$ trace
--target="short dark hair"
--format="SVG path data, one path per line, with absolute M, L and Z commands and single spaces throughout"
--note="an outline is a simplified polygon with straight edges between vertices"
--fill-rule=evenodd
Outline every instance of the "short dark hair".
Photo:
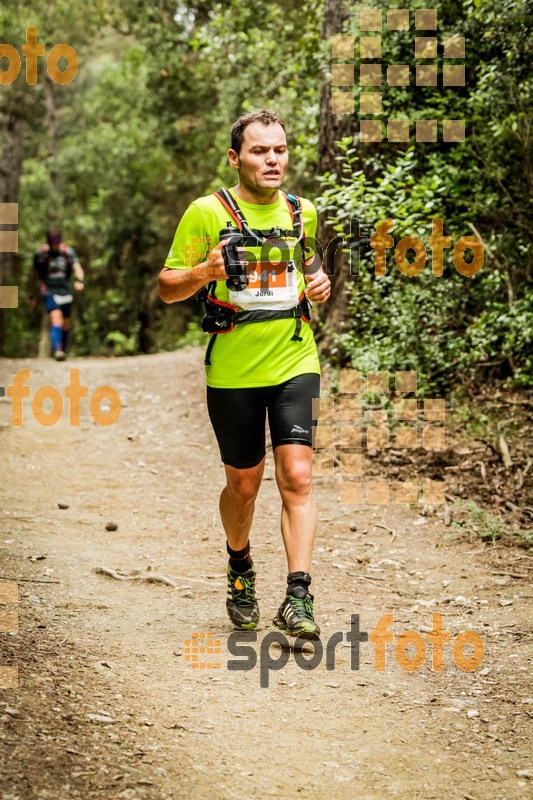
M 266 126 L 277 123 L 285 130 L 285 125 L 283 120 L 278 113 L 270 110 L 263 109 L 261 110 L 247 113 L 241 116 L 233 125 L 231 129 L 231 149 L 239 153 L 243 143 L 245 127 L 255 122 L 260 122 Z
M 60 229 L 57 227 L 51 227 L 47 232 L 47 241 L 50 246 L 53 244 L 60 244 L 62 239 L 62 235 Z

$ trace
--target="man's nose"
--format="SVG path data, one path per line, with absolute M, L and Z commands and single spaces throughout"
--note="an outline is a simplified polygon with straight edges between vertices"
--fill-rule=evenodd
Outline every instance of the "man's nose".
M 267 161 L 270 163 L 277 163 L 278 159 L 277 154 L 272 149 L 267 155 Z

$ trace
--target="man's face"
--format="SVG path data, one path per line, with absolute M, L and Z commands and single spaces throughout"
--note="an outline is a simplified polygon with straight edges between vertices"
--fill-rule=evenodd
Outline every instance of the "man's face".
M 55 254 L 59 251 L 59 247 L 61 242 L 61 238 L 60 234 L 48 235 L 48 244 L 51 252 Z
M 266 126 L 259 122 L 253 122 L 244 129 L 244 140 L 239 154 L 230 149 L 228 155 L 231 165 L 238 169 L 240 183 L 248 189 L 260 194 L 268 194 L 280 187 L 289 159 L 285 132 L 279 123 L 272 123 Z

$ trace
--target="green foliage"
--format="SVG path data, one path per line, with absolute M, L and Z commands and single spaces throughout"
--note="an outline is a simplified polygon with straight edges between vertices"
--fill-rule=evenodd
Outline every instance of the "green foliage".
M 487 513 L 482 509 L 473 501 L 457 501 L 452 508 L 458 510 L 466 512 L 468 521 L 467 524 L 470 529 L 474 530 L 481 539 L 486 542 L 494 542 L 502 537 L 505 530 L 505 524 L 503 520 Z M 457 522 L 452 522 L 452 527 L 458 528 L 462 528 L 465 526 Z
M 423 387 L 442 390 L 455 381 L 482 380 L 489 374 L 504 379 L 507 386 L 532 386 L 533 291 L 532 287 L 533 235 L 530 223 L 533 199 L 533 83 L 530 67 L 533 54 L 533 37 L 526 3 L 498 0 L 490 5 L 466 1 L 461 12 L 453 2 L 439 4 L 439 31 L 465 34 L 468 87 L 454 91 L 412 86 L 384 91 L 384 116 L 395 118 L 467 118 L 467 141 L 463 144 L 434 143 L 361 145 L 357 136 L 346 137 L 339 145 L 338 169 L 323 176 L 317 206 L 337 231 L 349 239 L 349 221 L 355 217 L 374 231 L 379 221 L 393 218 L 395 241 L 406 235 L 416 235 L 424 241 L 429 258 L 421 275 L 408 277 L 399 272 L 389 250 L 386 277 L 374 276 L 374 254 L 361 260 L 359 273 L 348 277 L 349 320 L 333 332 L 335 359 L 342 364 L 349 362 L 359 369 L 416 369 Z M 483 269 L 472 278 L 462 276 L 453 268 L 451 250 L 445 251 L 443 277 L 433 277 L 428 242 L 433 218 L 444 219 L 444 235 L 451 236 L 452 246 L 462 236 L 481 236 L 486 251 Z M 384 59 L 393 63 L 411 62 L 412 35 L 389 32 L 384 37 Z M 349 30 L 357 33 L 356 14 Z
M 114 355 L 119 356 L 132 355 L 136 353 L 137 347 L 137 330 L 133 331 L 131 336 L 127 337 L 120 331 L 116 330 L 108 333 L 106 337 L 106 344 L 108 348 Z
M 474 320 L 468 331 L 468 341 L 471 358 L 480 360 L 489 359 L 504 359 L 513 367 L 513 374 L 503 383 L 506 388 L 513 386 L 527 388 L 533 387 L 533 292 L 529 290 L 509 308 L 505 303 L 494 302 Z
M 482 541 L 489 543 L 493 543 L 504 536 L 511 536 L 521 547 L 530 548 L 533 544 L 533 529 L 509 529 L 504 520 L 489 513 L 482 509 L 473 501 L 456 501 L 452 507 L 452 511 L 458 512 L 465 517 L 464 522 L 452 522 L 452 527 L 459 529 L 466 529 L 475 532 Z
M 21 315 L 8 317 L 6 355 L 30 354 L 32 337 L 36 350 L 39 332 L 39 315 L 31 316 L 24 305 L 26 280 L 34 249 L 42 242 L 50 220 L 61 225 L 65 241 L 75 247 L 87 277 L 84 294 L 75 300 L 74 350 L 78 354 L 107 354 L 112 343 L 114 353 L 172 349 L 196 311 L 191 303 L 165 307 L 158 298 L 157 279 L 181 214 L 193 199 L 235 179 L 235 173 L 225 164 L 231 123 L 242 112 L 252 107 L 271 105 L 286 115 L 292 147 L 291 172 L 286 181 L 298 192 L 312 185 L 316 160 L 318 94 L 318 27 L 300 25 L 306 14 L 320 18 L 322 2 L 251 4 L 197 2 L 180 5 L 168 0 L 148 5 L 142 0 L 90 0 L 83 8 L 57 1 L 47 20 L 45 3 L 34 3 L 31 21 L 20 4 L 20 18 L 13 18 L 7 30 L 16 45 L 21 43 L 25 24 L 37 24 L 49 47 L 56 34 L 78 50 L 79 70 L 74 82 L 56 93 L 58 129 L 54 139 L 43 86 L 21 86 L 15 102 L 33 103 L 21 186 L 20 255 Z
M 197 347 L 198 346 L 207 346 L 208 337 L 202 329 L 200 324 L 196 320 L 188 323 L 185 333 L 179 337 L 176 343 L 176 349 L 180 349 L 187 346 Z
M 466 36 L 466 87 L 449 89 L 409 86 L 383 90 L 384 116 L 395 118 L 466 118 L 468 140 L 463 144 L 433 143 L 363 145 L 352 135 L 338 145 L 337 170 L 316 177 L 321 83 L 329 80 L 330 42 L 320 36 L 326 10 L 325 0 L 269 0 L 244 4 L 231 0 L 157 0 L 91 0 L 80 6 L 60 0 L 51 5 L 38 0 L 30 5 L 19 1 L 0 11 L 4 40 L 20 48 L 27 25 L 35 24 L 48 49 L 58 41 L 69 42 L 79 53 L 79 71 L 73 83 L 47 95 L 42 61 L 38 86 L 26 86 L 23 75 L 0 93 L 2 120 L 15 109 L 26 121 L 20 205 L 20 253 L 14 277 L 21 287 L 20 314 L 7 314 L 7 355 L 27 355 L 36 350 L 40 321 L 24 304 L 26 278 L 34 248 L 42 241 L 49 220 L 60 222 L 67 242 L 75 246 L 87 274 L 86 289 L 76 303 L 74 346 L 78 354 L 132 353 L 174 348 L 177 341 L 194 341 L 197 310 L 192 302 L 166 307 L 158 299 L 157 278 L 181 214 L 195 197 L 236 180 L 226 161 L 230 125 L 241 112 L 270 105 L 286 118 L 291 154 L 286 186 L 309 196 L 316 194 L 319 212 L 329 218 L 338 232 L 348 235 L 350 219 L 357 217 L 373 228 L 380 219 L 394 218 L 394 238 L 415 234 L 427 244 L 433 218 L 444 218 L 444 232 L 454 241 L 477 230 L 485 243 L 485 263 L 481 273 L 470 279 L 457 274 L 447 250 L 443 278 L 432 276 L 430 260 L 418 278 L 400 274 L 389 251 L 386 277 L 375 278 L 372 258 L 365 258 L 347 285 L 350 318 L 336 330 L 331 360 L 341 366 L 350 361 L 360 369 L 417 369 L 423 391 L 440 390 L 452 383 L 496 377 L 514 386 L 531 386 L 533 312 L 531 287 L 533 187 L 532 43 L 530 14 L 525 0 L 447 0 L 439 4 L 439 37 L 454 32 Z M 383 35 L 383 63 L 412 63 L 412 30 Z M 345 32 L 358 35 L 358 4 L 354 5 Z M 428 4 L 415 0 L 411 12 Z

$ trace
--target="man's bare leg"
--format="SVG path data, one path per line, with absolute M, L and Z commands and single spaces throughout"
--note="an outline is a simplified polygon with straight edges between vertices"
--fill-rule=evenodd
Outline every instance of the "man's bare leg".
M 64 317 L 62 325 L 62 341 L 63 349 L 66 354 L 69 345 L 71 328 L 71 321 L 70 317 Z
M 317 513 L 312 491 L 312 449 L 307 445 L 288 444 L 275 447 L 276 479 L 282 500 L 281 525 L 283 538 L 288 561 L 287 592 L 275 618 L 273 624 L 287 635 L 304 639 L 319 639 L 320 629 L 314 618 L 313 605 L 313 597 L 309 592 L 312 555 L 317 523 Z
M 255 629 L 259 620 L 259 611 L 255 591 L 255 572 L 249 546 L 249 534 L 254 514 L 255 502 L 260 486 L 264 468 L 264 459 L 255 468 L 239 469 L 225 465 L 227 484 L 220 495 L 220 512 L 226 534 L 229 559 L 228 570 L 228 593 L 226 605 L 230 619 L 237 630 Z
M 255 502 L 260 486 L 264 470 L 265 458 L 257 466 L 246 469 L 239 469 L 225 465 L 227 484 L 222 491 L 219 505 L 221 517 L 229 546 L 234 550 L 240 550 L 247 544 L 255 507 Z
M 289 572 L 301 571 L 309 573 L 317 524 L 317 511 L 312 492 L 312 448 L 306 445 L 286 444 L 275 448 L 274 453 L 276 468 L 276 481 L 282 498 L 281 527 L 287 558 Z
M 56 308 L 49 312 L 50 326 L 50 334 L 54 356 L 58 360 L 63 360 L 64 358 L 62 339 L 63 314 L 60 309 Z

